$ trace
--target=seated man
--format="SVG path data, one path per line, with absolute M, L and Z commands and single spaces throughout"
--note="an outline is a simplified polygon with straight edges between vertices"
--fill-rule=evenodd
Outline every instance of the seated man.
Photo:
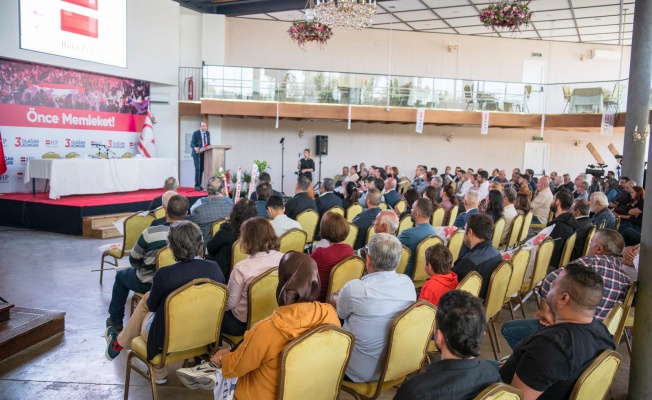
M 178 192 L 178 188 L 179 186 L 176 179 L 174 177 L 170 177 L 165 180 L 164 187 L 163 187 L 166 191 Z M 152 211 L 162 206 L 162 200 L 160 196 L 156 196 L 151 202 L 148 210 Z
M 150 290 L 155 272 L 156 260 L 156 254 L 162 247 L 166 246 L 169 229 L 171 224 L 185 219 L 188 211 L 188 200 L 184 196 L 175 195 L 170 198 L 166 212 L 166 223 L 162 225 L 145 229 L 138 239 L 129 255 L 129 262 L 133 268 L 126 269 L 117 271 L 109 307 L 109 317 L 106 321 L 106 327 L 112 327 L 117 331 L 121 331 L 123 327 L 123 321 L 125 310 L 125 305 L 130 291 L 145 293 Z
M 583 199 L 588 201 L 589 197 L 589 192 L 588 190 L 589 186 L 588 182 L 581 180 L 576 180 L 576 190 L 573 194 L 574 199 Z
M 505 188 L 503 191 L 503 203 L 504 207 L 503 212 L 503 216 L 505 219 L 505 227 L 502 234 L 500 244 L 506 244 L 509 240 L 511 234 L 513 223 L 516 218 L 518 214 L 515 208 L 514 203 L 516 201 L 517 193 L 513 188 Z
M 285 215 L 285 208 L 281 197 L 273 195 L 268 198 L 266 202 L 266 208 L 271 224 L 279 238 L 287 231 L 294 228 L 298 229 L 302 229 L 301 225 L 296 221 L 290 218 Z
M 268 214 L 266 208 L 266 202 L 268 198 L 272 195 L 272 186 L 267 182 L 261 182 L 256 186 L 256 190 L 255 192 L 257 200 L 254 201 L 256 208 L 258 216 L 264 218 L 268 219 Z
M 572 203 L 572 195 L 567 191 L 559 191 L 554 197 L 553 204 L 549 207 L 555 216 L 552 221 L 548 223 L 548 227 L 554 225 L 554 228 L 549 236 L 554 240 L 554 248 L 549 267 L 548 272 L 552 272 L 558 268 L 566 241 L 578 228 L 578 224 L 570 210 Z
M 546 298 L 546 302 L 555 318 L 554 323 L 520 342 L 500 369 L 500 374 L 502 381 L 522 390 L 524 400 L 545 399 L 568 399 L 580 375 L 599 354 L 608 349 L 615 349 L 613 337 L 602 322 L 594 317 L 595 310 L 602 298 L 603 280 L 594 270 L 578 265 L 569 264 L 562 271 L 552 285 Z
M 396 191 L 397 183 L 396 179 L 393 177 L 389 177 L 385 182 L 385 186 L 384 188 L 385 192 L 384 196 L 387 204 L 390 209 L 393 209 L 396 204 L 402 199 L 401 195 Z
M 202 278 L 208 278 L 220 283 L 226 283 L 222 272 L 215 262 L 199 259 L 203 254 L 204 247 L 201 232 L 197 225 L 189 221 L 180 221 L 172 224 L 169 228 L 168 240 L 170 249 L 177 263 L 159 270 L 154 276 L 150 292 L 145 294 L 132 315 L 123 331 L 119 335 L 113 326 L 107 327 L 105 333 L 107 344 L 105 355 L 110 361 L 114 360 L 120 353 L 123 348 L 130 349 L 132 340 L 140 335 L 147 343 L 147 358 L 151 359 L 161 352 L 164 342 L 165 327 L 164 310 L 167 297 L 175 290 L 195 279 Z M 165 367 L 155 370 L 156 384 L 162 384 L 166 383 L 167 372 Z
M 535 224 L 547 224 L 550 211 L 550 207 L 553 201 L 553 195 L 549 187 L 549 181 L 547 177 L 541 177 L 537 183 L 537 194 L 531 204 L 531 208 L 533 216 L 532 223 Z
M 381 210 L 379 206 L 381 202 L 381 193 L 377 188 L 372 188 L 368 190 L 365 204 L 367 209 L 358 215 L 353 219 L 352 223 L 358 227 L 358 233 L 353 248 L 357 250 L 365 246 L 367 232 Z
M 424 198 L 420 198 L 412 204 L 411 213 L 415 226 L 402 231 L 398 237 L 401 244 L 409 248 L 411 253 L 410 259 L 406 267 L 405 272 L 406 276 L 412 276 L 414 265 L 416 258 L 418 244 L 429 235 L 435 234 L 435 228 L 429 223 L 433 212 L 433 203 L 428 199 Z
M 430 186 L 434 187 L 436 190 L 436 195 L 435 200 L 439 203 L 441 203 L 442 199 L 443 183 L 443 179 L 439 176 L 433 176 L 430 181 Z
M 608 207 L 608 200 L 606 195 L 601 192 L 596 192 L 591 194 L 589 202 L 590 204 L 590 211 L 593 215 L 592 222 L 599 229 L 604 222 L 604 229 L 615 229 L 616 223 L 616 218 L 610 211 Z
M 189 220 L 196 223 L 202 231 L 203 238 L 205 243 L 211 238 L 211 228 L 213 223 L 221 219 L 229 216 L 234 205 L 232 200 L 228 197 L 224 196 L 224 184 L 222 179 L 218 177 L 211 177 L 208 181 L 206 189 L 208 196 L 200 199 L 195 203 L 191 209 L 191 213 Z
M 349 173 L 349 168 L 346 166 L 344 166 L 342 170 L 342 173 L 339 178 L 338 181 L 335 182 L 335 187 L 341 187 L 346 178 L 348 177 Z
M 617 189 L 618 193 L 612 200 L 609 204 L 609 208 L 615 209 L 626 206 L 631 200 L 630 192 L 632 187 L 636 186 L 636 183 L 632 181 L 632 185 L 627 183 L 631 180 L 627 177 L 624 176 L 619 179 L 619 184 Z
M 160 197 L 161 203 L 162 208 L 163 206 L 163 210 L 166 210 L 169 202 L 169 200 L 172 196 L 177 195 L 177 191 L 167 191 Z M 166 217 L 164 216 L 162 217 L 154 220 L 150 226 L 156 226 L 163 225 L 166 221 Z
M 399 221 L 398 217 L 394 211 L 390 210 L 382 210 L 376 217 L 373 223 L 374 234 L 387 233 L 391 235 L 395 235 L 399 225 Z M 357 250 L 355 254 L 365 259 L 367 252 L 365 247 Z
M 345 379 L 355 382 L 365 382 L 378 381 L 380 374 L 380 364 L 387 345 L 389 328 L 394 318 L 416 300 L 416 296 L 413 283 L 407 276 L 395 272 L 401 258 L 401 245 L 397 238 L 388 234 L 380 233 L 372 237 L 368 247 L 368 253 L 366 257 L 366 269 L 368 274 L 359 279 L 347 282 L 341 290 L 333 293 L 330 300 L 331 304 L 336 307 L 339 318 L 344 321 L 343 328 L 351 332 L 355 337 L 354 348 L 346 372 Z
M 502 260 L 501 253 L 492 245 L 492 239 L 494 226 L 491 216 L 484 214 L 475 214 L 470 216 L 466 224 L 466 228 L 463 239 L 464 243 L 470 250 L 455 263 L 453 270 L 457 275 L 460 282 L 472 271 L 478 272 L 482 278 L 482 287 L 479 296 L 483 300 L 486 296 L 490 281 L 491 275 Z
M 270 184 L 270 187 L 272 187 L 271 177 L 269 173 L 265 172 L 263 172 L 258 175 L 258 182 L 259 184 L 265 182 Z M 255 202 L 259 200 L 255 191 L 250 195 L 250 199 Z M 272 188 L 272 195 L 276 195 L 277 196 L 282 197 L 282 194 Z
M 285 206 L 285 214 L 291 219 L 295 219 L 302 212 L 308 209 L 312 209 L 318 211 L 315 201 L 307 194 L 311 187 L 311 181 L 305 176 L 300 176 L 297 180 L 295 188 L 296 193 L 292 199 L 288 200 Z
M 623 266 L 623 261 L 620 256 L 623 252 L 624 244 L 623 238 L 616 231 L 605 229 L 597 231 L 590 245 L 588 255 L 573 261 L 568 265 L 577 265 L 591 269 L 600 275 L 604 281 L 604 292 L 595 311 L 595 318 L 602 321 L 616 304 L 623 301 L 629 288 L 631 281 Z M 505 322 L 502 328 L 502 333 L 510 347 L 514 348 L 521 340 L 553 323 L 555 319 L 551 313 L 548 304 L 545 300 L 552 284 L 563 269 L 557 269 L 547 275 L 539 291 L 540 298 L 539 311 L 535 314 L 537 318 Z
M 421 196 L 425 190 L 429 186 L 429 182 L 425 180 L 426 178 L 426 170 L 424 166 L 419 165 L 416 169 L 415 177 L 411 184 L 409 188 L 417 190 Z
M 469 216 L 474 214 L 478 214 L 478 208 L 479 196 L 478 192 L 474 190 L 471 190 L 466 193 L 462 202 L 463 206 L 466 211 L 457 216 L 455 220 L 453 225 L 458 228 L 464 229 L 466 223 Z
M 334 187 L 334 180 L 330 178 L 325 178 L 320 189 L 320 195 L 315 200 L 315 201 L 320 217 L 328 211 L 333 207 L 337 206 L 342 207 L 342 199 L 338 196 L 333 193 Z
M 572 251 L 570 260 L 572 261 L 578 258 L 582 257 L 584 250 L 588 234 L 594 225 L 589 217 L 590 207 L 589 201 L 582 199 L 576 199 L 573 203 L 570 210 L 574 217 L 578 225 L 576 232 L 576 239 L 574 247 Z
M 403 383 L 395 395 L 394 400 L 468 399 L 472 399 L 487 387 L 494 383 L 499 382 L 500 376 L 495 366 L 488 361 L 478 359 L 486 325 L 486 318 L 482 301 L 469 293 L 461 290 L 452 290 L 443 295 L 440 300 L 436 315 L 435 345 L 441 354 L 441 360 L 430 364 L 425 373 L 420 374 Z

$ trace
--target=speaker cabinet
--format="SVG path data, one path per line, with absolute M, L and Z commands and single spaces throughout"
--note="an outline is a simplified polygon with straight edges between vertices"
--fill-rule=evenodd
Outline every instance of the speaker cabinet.
M 319 155 L 328 155 L 328 136 L 318 135 L 316 137 L 316 154 Z

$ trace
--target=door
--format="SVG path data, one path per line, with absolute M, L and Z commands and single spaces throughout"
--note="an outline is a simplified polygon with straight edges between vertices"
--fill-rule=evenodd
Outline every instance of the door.
M 544 86 L 547 82 L 547 69 L 548 65 L 547 61 L 531 60 L 524 60 L 523 77 L 523 81 L 524 85 L 533 85 L 528 99 L 526 94 L 524 101 L 527 104 L 523 108 L 525 112 L 536 113 L 543 113 L 544 111 L 543 106 L 545 101 Z
M 532 169 L 535 176 L 541 176 L 546 174 L 548 170 L 549 154 L 549 144 L 545 143 L 525 143 L 524 169 Z

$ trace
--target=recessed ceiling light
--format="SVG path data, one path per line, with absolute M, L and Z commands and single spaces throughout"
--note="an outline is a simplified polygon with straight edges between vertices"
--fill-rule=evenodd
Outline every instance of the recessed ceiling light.
M 593 19 L 596 21 L 600 21 L 602 19 L 599 17 Z
M 387 8 L 391 9 L 395 9 L 397 7 L 393 6 L 390 6 Z
M 454 9 L 453 14 L 459 14 L 459 11 L 455 10 Z

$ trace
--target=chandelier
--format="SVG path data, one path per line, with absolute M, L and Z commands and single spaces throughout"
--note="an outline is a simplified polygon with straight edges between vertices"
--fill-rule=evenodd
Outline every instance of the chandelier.
M 345 30 L 351 28 L 359 30 L 363 28 L 369 28 L 372 24 L 372 19 L 376 13 L 376 0 L 316 0 L 316 4 L 314 8 L 315 17 L 323 23 L 333 27 L 341 28 Z

